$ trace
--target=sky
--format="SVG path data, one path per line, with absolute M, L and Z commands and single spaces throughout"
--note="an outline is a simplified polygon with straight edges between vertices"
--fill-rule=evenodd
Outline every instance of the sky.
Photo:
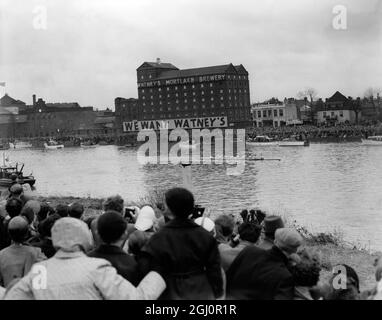
M 144 61 L 155 61 L 158 57 L 163 62 L 169 62 L 181 69 L 226 64 L 243 64 L 250 76 L 251 103 L 263 101 L 272 97 L 295 97 L 299 91 L 312 86 L 317 92 L 319 97 L 326 98 L 338 90 L 347 96 L 362 96 L 368 87 L 382 88 L 382 0 L 152 0 L 0 0 L 0 82 L 6 82 L 6 88 L 0 87 L 0 94 L 6 93 L 31 105 L 33 93 L 49 102 L 77 102 L 84 106 L 93 106 L 100 109 L 113 108 L 115 97 L 137 97 L 136 70 Z M 346 29 L 335 29 L 332 22 L 339 16 L 332 9 L 341 4 L 346 10 Z M 46 29 L 40 18 L 46 9 Z

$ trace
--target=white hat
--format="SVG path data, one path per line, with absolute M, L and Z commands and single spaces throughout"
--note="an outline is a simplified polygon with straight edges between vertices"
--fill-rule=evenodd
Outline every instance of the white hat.
M 201 226 L 206 230 L 209 232 L 211 232 L 213 231 L 215 227 L 215 223 L 210 218 L 206 217 L 200 217 L 194 220 L 195 223 Z
M 156 219 L 155 213 L 152 207 L 148 206 L 143 206 L 145 207 L 141 208 L 136 221 L 135 224 L 135 228 L 138 230 L 142 231 L 146 231 L 152 228 Z

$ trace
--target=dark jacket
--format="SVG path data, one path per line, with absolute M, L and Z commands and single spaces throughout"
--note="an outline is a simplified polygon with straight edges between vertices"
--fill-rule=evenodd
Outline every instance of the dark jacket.
M 137 263 L 134 258 L 126 253 L 120 248 L 116 246 L 103 244 L 88 253 L 89 257 L 97 258 L 101 258 L 106 260 L 110 262 L 120 275 L 131 283 L 135 286 L 137 286 L 141 280 L 139 276 L 137 267 L 138 267 Z
M 151 270 L 155 270 L 159 272 L 165 280 L 167 287 L 160 299 L 170 299 L 174 300 L 179 299 L 214 299 L 223 295 L 223 282 L 219 251 L 218 252 L 217 242 L 212 235 L 189 219 L 175 219 L 165 224 L 157 233 L 153 235 L 143 249 L 139 260 L 140 268 L 145 273 Z
M 293 300 L 294 294 L 294 287 L 293 278 L 287 267 L 287 258 L 278 248 L 274 246 L 269 250 L 264 250 L 253 246 L 249 246 L 242 251 L 233 262 L 227 273 L 227 299 L 254 300 L 274 300 L 288 299 Z

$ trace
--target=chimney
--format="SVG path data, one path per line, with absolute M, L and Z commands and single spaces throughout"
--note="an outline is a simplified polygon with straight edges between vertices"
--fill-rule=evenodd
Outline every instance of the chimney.
M 160 58 L 157 58 L 156 61 L 157 64 L 160 64 L 161 62 Z
M 34 93 L 32 97 L 33 101 L 33 106 L 37 105 L 36 104 L 36 96 Z

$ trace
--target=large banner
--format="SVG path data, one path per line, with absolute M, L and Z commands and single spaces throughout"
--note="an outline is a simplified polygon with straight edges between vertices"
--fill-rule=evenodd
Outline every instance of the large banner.
M 180 119 L 160 120 L 134 121 L 127 122 L 123 122 L 123 131 L 126 132 L 146 130 L 158 130 L 165 129 L 172 130 L 177 128 L 188 129 L 218 128 L 228 127 L 228 120 L 226 116 L 220 116 L 218 117 L 187 118 Z

